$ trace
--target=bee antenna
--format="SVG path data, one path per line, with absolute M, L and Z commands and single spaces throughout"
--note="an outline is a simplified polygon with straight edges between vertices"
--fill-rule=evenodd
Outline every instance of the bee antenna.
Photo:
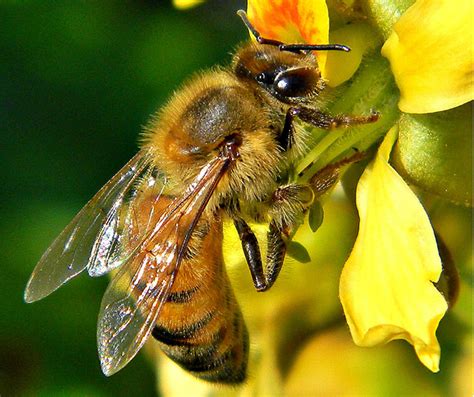
M 294 52 L 303 51 L 313 51 L 311 50 L 320 51 L 332 51 L 332 50 L 348 52 L 351 51 L 350 47 L 340 44 L 323 44 L 319 45 L 309 44 L 283 44 L 278 47 L 282 50 Z
M 238 10 L 237 14 L 242 20 L 245 25 L 249 30 L 255 38 L 259 44 L 265 44 L 275 46 L 279 48 L 282 51 L 296 52 L 296 53 L 316 50 L 317 51 L 329 51 L 334 50 L 348 52 L 351 50 L 348 46 L 340 44 L 323 44 L 319 45 L 313 44 L 286 44 L 280 41 L 271 39 L 264 38 L 260 34 L 256 29 L 251 23 L 248 18 L 246 12 L 243 10 Z

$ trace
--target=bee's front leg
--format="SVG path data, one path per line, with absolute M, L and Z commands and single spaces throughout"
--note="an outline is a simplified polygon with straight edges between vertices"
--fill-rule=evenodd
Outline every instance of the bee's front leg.
M 369 116 L 351 115 L 342 114 L 334 116 L 318 110 L 301 106 L 302 107 L 292 107 L 288 109 L 286 118 L 291 120 L 296 117 L 307 123 L 317 127 L 329 130 L 340 127 L 361 124 L 365 124 L 375 122 L 379 119 L 379 113 L 373 110 Z
M 379 113 L 374 111 L 373 110 L 369 116 L 362 116 L 348 115 L 344 114 L 333 116 L 329 114 L 315 109 L 302 106 L 298 106 L 294 107 L 291 107 L 287 110 L 282 131 L 278 137 L 278 142 L 283 151 L 289 150 L 293 145 L 295 132 L 293 124 L 296 117 L 307 123 L 320 128 L 328 130 L 341 127 L 347 127 L 351 125 L 364 124 L 375 122 L 379 119 Z

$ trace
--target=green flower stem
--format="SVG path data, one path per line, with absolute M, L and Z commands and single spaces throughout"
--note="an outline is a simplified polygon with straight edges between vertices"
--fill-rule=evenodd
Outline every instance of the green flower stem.
M 360 2 L 365 14 L 374 27 L 380 32 L 385 39 L 387 39 L 391 33 L 393 25 L 410 6 L 414 4 L 415 0 L 361 0 Z
M 305 157 L 297 167 L 296 174 L 303 173 L 299 179 L 302 183 L 307 182 L 311 176 L 326 165 L 332 163 L 343 155 L 355 149 L 365 151 L 381 138 L 397 120 L 400 114 L 397 105 L 399 93 L 391 73 L 388 61 L 381 57 L 378 51 L 366 57 L 366 58 L 355 76 L 344 86 L 344 90 L 338 93 L 338 100 L 331 105 L 328 110 L 332 114 L 368 114 L 372 109 L 380 112 L 380 119 L 375 123 L 352 127 L 347 129 L 343 128 L 328 132 L 323 137 Z M 315 135 L 321 135 L 320 129 Z

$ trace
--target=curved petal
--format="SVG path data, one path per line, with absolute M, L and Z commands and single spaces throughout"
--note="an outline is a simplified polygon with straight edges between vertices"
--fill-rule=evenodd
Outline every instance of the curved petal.
M 329 19 L 327 6 L 325 0 L 249 0 L 247 10 L 249 19 L 263 37 L 274 39 L 287 43 L 299 43 L 304 42 L 314 44 L 327 44 L 329 37 Z M 326 52 L 316 52 L 319 66 L 324 77 L 325 74 Z
M 173 4 L 176 8 L 184 10 L 184 9 L 188 9 L 198 5 L 204 2 L 206 0 L 173 0 Z
M 389 59 L 396 80 L 401 92 L 401 98 L 399 104 L 401 110 L 408 113 L 424 113 L 441 111 L 455 107 L 474 99 L 472 22 L 474 18 L 474 3 L 470 0 L 451 1 L 445 0 L 435 2 L 428 0 L 419 0 L 406 11 L 395 25 L 393 32 L 382 48 L 382 54 Z
M 447 302 L 433 284 L 439 279 L 442 268 L 433 231 L 426 213 L 415 195 L 402 179 L 387 162 L 398 131 L 393 127 L 383 142 L 374 161 L 365 170 L 358 185 L 357 194 L 357 202 L 360 218 L 360 227 L 356 242 L 342 273 L 340 283 L 340 297 L 349 326 L 355 343 L 362 346 L 371 346 L 397 339 L 405 339 L 413 345 L 421 362 L 433 372 L 438 372 L 440 349 L 435 333 L 439 322 L 447 310 Z

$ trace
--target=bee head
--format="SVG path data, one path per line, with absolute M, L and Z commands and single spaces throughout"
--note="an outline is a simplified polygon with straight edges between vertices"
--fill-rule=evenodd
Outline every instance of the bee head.
M 250 81 L 263 89 L 281 102 L 288 103 L 300 102 L 305 99 L 310 98 L 316 95 L 323 89 L 325 85 L 323 80 L 315 58 L 312 53 L 305 53 L 282 51 L 278 48 L 274 46 L 266 44 L 255 44 L 251 43 L 239 49 L 234 57 L 233 70 L 237 77 Z
M 288 103 L 300 103 L 318 94 L 325 86 L 316 60 L 311 51 L 350 51 L 349 47 L 339 44 L 286 44 L 277 40 L 262 37 L 252 24 L 243 10 L 239 10 L 237 13 L 256 40 L 255 44 L 250 43 L 242 47 L 234 56 L 233 69 L 236 76 L 256 84 L 281 102 Z

